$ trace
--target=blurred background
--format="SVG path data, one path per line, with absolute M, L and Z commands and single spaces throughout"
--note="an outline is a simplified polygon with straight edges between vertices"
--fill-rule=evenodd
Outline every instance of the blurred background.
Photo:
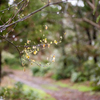
M 100 9 L 100 0 L 63 0 L 62 2 L 55 5 L 51 5 L 35 14 L 29 18 L 16 24 L 9 27 L 4 31 L 0 33 L 0 64 L 2 71 L 2 76 L 0 88 L 0 92 L 1 100 L 93 100 L 100 100 L 100 42 L 100 36 L 99 32 L 100 26 L 100 20 L 99 22 L 100 16 L 99 17 Z M 3 25 L 14 16 L 24 3 L 20 0 L 0 0 L 0 25 Z M 47 0 L 26 0 L 27 4 L 21 10 L 14 18 L 12 21 L 13 22 L 25 16 L 47 4 L 48 2 Z M 46 48 L 39 48 L 38 53 L 34 54 L 30 53 L 30 58 L 34 60 L 32 63 L 29 59 L 23 58 L 24 56 L 23 50 L 25 50 L 25 45 L 28 44 L 28 46 L 33 45 L 38 49 L 38 44 L 42 44 L 42 43 L 42 41 L 46 40 L 50 47 L 44 46 Z M 1 37 L 2 35 L 17 46 L 21 54 L 19 54 L 16 48 L 7 41 Z M 50 0 L 49 2 L 52 3 L 61 1 L 61 0 Z M 25 65 L 23 68 L 21 65 L 21 59 Z M 30 40 L 30 44 L 26 43 Z M 20 60 L 20 55 L 22 57 Z

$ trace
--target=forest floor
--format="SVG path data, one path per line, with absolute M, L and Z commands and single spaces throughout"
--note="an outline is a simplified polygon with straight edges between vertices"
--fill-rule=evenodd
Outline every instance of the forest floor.
M 9 83 L 8 84 L 10 84 L 10 86 L 13 82 L 13 80 L 21 82 L 29 86 L 37 89 L 42 90 L 49 94 L 57 100 L 100 100 L 100 93 L 93 92 L 89 91 L 82 92 L 81 89 L 83 88 L 84 91 L 84 88 L 87 88 L 83 86 L 80 90 L 78 89 L 80 86 L 78 83 L 76 86 L 69 81 L 70 80 L 55 81 L 49 78 L 39 77 L 34 77 L 31 75 L 29 70 L 27 70 L 24 72 L 21 70 L 13 70 L 6 67 L 3 71 L 6 72 L 4 73 L 8 75 L 4 76 L 2 81 L 3 85 L 2 83 L 1 86 L 5 86 L 5 84 L 7 84 L 6 80 L 7 82 L 7 79 Z M 12 79 L 12 83 L 11 81 L 9 82 L 9 78 Z M 86 85 L 88 85 L 87 83 Z M 88 91 L 88 88 L 87 89 Z

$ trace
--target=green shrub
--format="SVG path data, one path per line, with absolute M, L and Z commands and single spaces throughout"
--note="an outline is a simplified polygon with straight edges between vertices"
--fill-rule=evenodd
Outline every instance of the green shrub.
M 18 54 L 13 55 L 13 54 L 3 51 L 2 54 L 2 62 L 7 64 L 8 65 L 16 64 L 20 64 L 20 62 Z
M 16 53 L 14 54 L 9 53 L 5 51 L 3 51 L 2 54 L 2 63 L 5 64 L 9 65 L 10 66 L 20 66 L 21 64 L 20 57 L 19 59 L 19 54 Z M 24 59 L 25 61 L 26 62 L 23 61 L 27 67 L 28 65 L 28 61 Z M 21 57 L 21 59 L 22 59 L 22 58 Z
M 4 87 L 0 88 L 0 97 L 1 95 L 4 99 L 5 97 L 5 100 L 41 100 L 43 99 L 39 97 L 37 93 L 38 92 L 36 92 L 32 90 L 28 91 L 24 91 L 22 87 L 23 87 L 23 84 L 19 82 L 18 83 L 17 82 L 13 88 L 6 88 Z
M 59 67 L 55 68 L 57 70 L 54 71 L 54 75 L 52 77 L 53 79 L 58 80 L 68 78 L 72 77 L 71 76 L 72 69 L 75 69 L 73 68 L 74 66 L 73 65 L 67 66 L 65 67 L 60 64 L 59 63 Z
M 63 79 L 63 78 L 64 77 L 59 74 L 54 74 L 53 76 L 52 74 L 52 79 L 58 80 Z
M 13 59 L 15 56 L 10 53 L 6 52 L 7 51 L 2 51 L 2 62 L 4 63 L 6 59 Z
M 48 74 L 48 72 L 50 69 L 50 67 L 32 67 L 31 70 L 32 70 L 32 74 L 35 76 L 44 76 L 47 72 Z
M 71 81 L 74 82 L 78 82 L 87 81 L 88 79 L 86 78 L 88 77 L 83 74 L 85 73 L 79 72 L 72 72 L 71 77 Z
M 100 71 L 100 67 L 99 66 L 95 66 L 97 67 L 93 70 L 93 74 L 91 76 L 91 86 L 92 86 L 94 91 L 100 91 L 100 73 L 99 75 Z
M 10 58 L 6 59 L 5 60 L 6 64 L 11 65 L 18 64 L 16 65 L 20 64 L 20 60 L 16 58 L 11 59 L 13 58 L 8 59 Z
M 38 73 L 39 73 L 40 70 L 39 67 L 32 67 L 31 70 L 32 70 L 32 74 L 35 75 Z
M 71 76 L 71 80 L 72 82 L 76 82 L 78 78 L 79 74 L 80 73 L 74 72 L 73 72 Z

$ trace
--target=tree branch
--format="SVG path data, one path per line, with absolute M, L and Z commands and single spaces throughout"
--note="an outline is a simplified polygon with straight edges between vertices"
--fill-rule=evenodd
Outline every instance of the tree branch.
M 22 65 L 21 54 L 17 46 L 6 38 L 6 37 L 0 35 L 0 37 L 4 39 L 14 46 L 17 50 L 20 56 L 20 59 Z
M 95 9 L 94 3 L 93 5 L 90 1 L 86 0 L 86 1 L 93 10 Z
M 83 18 L 83 22 L 84 21 L 91 24 L 92 25 L 98 28 L 99 29 L 100 29 L 100 25 L 99 25 L 92 21 L 86 18 Z
M 10 24 L 6 25 L 1 25 L 0 28 L 1 33 L 3 31 L 8 27 L 15 24 L 16 23 L 23 21 L 27 19 L 33 15 L 38 12 L 51 5 L 55 5 L 61 3 L 63 3 L 63 1 L 58 1 L 60 2 L 50 3 L 36 10 L 22 18 L 17 20 L 17 21 L 14 22 Z M 66 0 L 66 1 L 67 1 L 68 0 Z

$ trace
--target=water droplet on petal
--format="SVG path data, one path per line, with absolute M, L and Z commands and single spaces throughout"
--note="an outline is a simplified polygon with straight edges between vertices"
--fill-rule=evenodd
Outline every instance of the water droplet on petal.
M 17 41 L 19 39 L 15 38 L 14 41 Z
M 11 37 L 15 38 L 15 35 L 14 35 Z
M 56 13 L 59 14 L 59 12 Z
M 58 6 L 58 9 L 61 10 L 63 8 L 60 6 Z

